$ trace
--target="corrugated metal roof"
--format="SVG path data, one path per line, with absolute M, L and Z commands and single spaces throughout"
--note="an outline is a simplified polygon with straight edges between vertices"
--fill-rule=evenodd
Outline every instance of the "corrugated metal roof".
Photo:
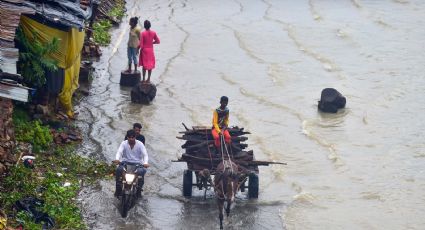
M 1 17 L 0 24 L 0 47 L 6 47 L 13 48 L 14 46 L 15 31 L 19 24 L 21 14 L 35 14 L 35 9 L 22 5 L 26 1 L 22 0 L 0 0 L 0 19 Z
M 18 56 L 18 52 L 15 48 L 14 41 L 16 29 L 19 25 L 21 14 L 34 15 L 54 25 L 60 25 L 68 27 L 72 27 L 83 28 L 85 20 L 90 19 L 92 12 L 92 0 L 85 0 L 81 2 L 77 0 L 51 0 L 47 1 L 31 0 L 0 0 L 0 68 L 3 72 L 16 73 L 16 63 Z
M 0 68 L 3 72 L 7 72 L 12 74 L 16 74 L 16 62 L 18 61 L 19 53 L 18 49 L 14 48 L 4 48 L 0 47 Z
M 0 0 L 0 59 L 0 68 L 4 72 L 8 72 L 16 75 L 16 63 L 18 59 L 18 49 L 15 49 L 14 41 L 16 29 L 19 25 L 20 19 L 21 14 L 34 14 L 35 10 L 31 8 L 21 5 L 25 0 Z
M 35 14 L 52 23 L 53 24 L 58 24 L 70 27 L 80 28 L 84 28 L 84 22 L 90 18 L 92 14 L 92 5 L 91 0 L 85 0 L 81 5 L 79 0 L 51 0 L 47 1 L 33 0 L 1 0 L 5 6 L 14 9 L 18 8 L 22 9 L 23 8 L 30 9 L 35 12 Z M 2 9 L 4 6 L 0 5 Z
M 0 82 L 0 97 L 7 98 L 24 102 L 28 102 L 28 90 L 29 88 L 21 86 L 9 84 L 7 84 Z

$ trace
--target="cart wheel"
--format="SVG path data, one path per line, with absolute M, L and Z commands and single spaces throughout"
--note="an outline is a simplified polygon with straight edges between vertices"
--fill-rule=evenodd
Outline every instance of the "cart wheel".
M 253 173 L 249 175 L 248 188 L 248 197 L 251 198 L 258 198 L 259 186 L 259 180 L 258 175 Z
M 184 170 L 183 179 L 183 196 L 190 197 L 192 196 L 192 185 L 193 179 L 192 181 L 193 175 L 192 171 L 188 170 Z
M 241 192 L 245 192 L 246 184 L 246 182 L 245 182 L 241 184 L 240 189 Z

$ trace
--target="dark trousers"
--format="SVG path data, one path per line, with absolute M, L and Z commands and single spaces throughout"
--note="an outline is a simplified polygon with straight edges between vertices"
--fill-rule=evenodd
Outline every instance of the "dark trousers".
M 124 170 L 124 163 L 122 161 L 116 169 L 115 175 L 116 177 L 116 191 L 119 193 L 121 193 L 122 185 L 122 178 Z M 144 175 L 146 174 L 147 170 L 147 169 L 142 166 L 138 168 L 137 169 L 136 173 L 137 172 L 139 179 L 139 186 L 140 188 L 143 186 L 144 182 Z M 128 162 L 127 164 L 129 164 Z

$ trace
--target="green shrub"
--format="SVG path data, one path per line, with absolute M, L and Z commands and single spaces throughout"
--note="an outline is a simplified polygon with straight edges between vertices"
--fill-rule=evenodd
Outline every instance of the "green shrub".
M 108 31 L 112 26 L 111 21 L 108 19 L 101 19 L 93 24 L 93 37 L 94 41 L 100 45 L 104 46 L 108 45 L 111 41 L 111 36 Z M 117 1 L 114 6 L 107 14 L 107 16 L 113 20 L 120 19 L 125 16 L 125 1 Z
M 67 187 L 62 186 L 64 178 L 58 177 L 55 173 L 50 171 L 45 174 L 45 178 L 43 182 L 43 186 L 47 189 L 43 192 L 42 199 L 46 202 L 42 210 L 47 213 L 54 218 L 57 225 L 62 227 L 60 229 L 84 229 L 85 227 L 84 223 L 81 220 L 81 216 L 80 211 L 73 199 L 77 194 L 79 187 L 78 180 L 67 174 L 66 176 L 72 185 Z
M 30 118 L 27 112 L 28 111 L 26 111 L 19 107 L 14 107 L 13 114 L 13 120 L 15 125 L 17 121 L 19 123 L 23 122 L 27 122 L 30 121 Z
M 108 31 L 112 26 L 111 22 L 109 20 L 105 19 L 103 19 L 93 24 L 93 37 L 95 42 L 101 45 L 105 45 L 104 46 L 109 44 L 111 40 L 111 37 Z
M 108 16 L 112 17 L 116 17 L 117 19 L 121 19 L 125 14 L 124 8 L 125 10 L 125 5 L 123 3 L 119 3 L 119 1 L 114 8 L 112 8 L 108 14 Z
M 85 184 L 92 182 L 96 179 L 105 177 L 111 174 L 115 170 L 115 166 L 100 162 L 80 156 L 75 153 L 75 146 L 56 146 L 52 152 L 47 152 L 36 155 L 35 168 L 31 169 L 26 168 L 21 164 L 11 168 L 9 176 L 5 177 L 0 188 L 0 207 L 12 215 L 12 206 L 16 201 L 26 197 L 35 197 L 44 201 L 44 205 L 38 210 L 45 212 L 54 219 L 56 224 L 55 229 L 87 229 L 83 221 L 80 210 L 75 199 L 81 186 L 81 182 L 83 179 Z M 10 222 L 10 226 L 16 226 L 20 223 L 24 225 L 25 229 L 41 229 L 39 224 L 35 224 L 31 218 L 24 212 L 19 212 L 16 216 L 11 215 Z M 64 182 L 69 182 L 71 186 L 64 186 Z M 61 172 L 61 175 L 56 174 Z
M 30 214 L 26 212 L 22 211 L 21 211 L 17 213 L 17 219 L 16 217 L 17 222 L 21 223 L 25 228 L 26 229 L 42 229 L 42 224 L 40 223 L 38 224 L 34 223 L 30 216 Z
M 17 167 L 11 167 L 9 172 L 9 176 L 5 177 L 3 181 L 2 180 L 2 185 L 6 188 L 14 188 L 9 194 L 5 194 L 1 193 L 0 198 L 1 201 L 0 206 L 9 207 L 14 204 L 15 201 L 32 194 L 35 193 L 36 184 L 34 182 L 34 178 L 32 174 L 32 170 L 26 168 L 22 165 L 18 165 Z
M 39 120 L 32 121 L 28 121 L 28 117 L 26 117 L 20 112 L 14 112 L 13 120 L 15 128 L 15 139 L 18 141 L 27 142 L 32 144 L 34 152 L 39 152 L 42 150 L 46 150 L 50 145 L 53 141 L 53 138 L 51 134 L 48 126 L 43 126 Z M 18 111 L 20 110 L 15 110 Z
M 19 26 L 16 35 L 17 40 L 20 45 L 19 56 L 19 71 L 24 78 L 26 83 L 34 87 L 39 87 L 43 86 L 46 82 L 45 74 L 46 70 L 51 71 L 56 71 L 58 68 L 58 61 L 50 57 L 50 55 L 58 50 L 59 46 L 59 42 L 58 38 L 54 37 L 50 41 L 42 42 L 38 33 L 32 30 L 29 38 L 25 35 Z

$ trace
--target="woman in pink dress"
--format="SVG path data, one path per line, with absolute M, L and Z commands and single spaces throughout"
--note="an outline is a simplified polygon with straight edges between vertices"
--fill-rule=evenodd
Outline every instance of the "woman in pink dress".
M 147 84 L 148 82 L 149 84 L 152 70 L 153 69 L 155 68 L 155 58 L 153 44 L 160 44 L 160 41 L 155 31 L 150 30 L 151 25 L 150 21 L 146 20 L 145 19 L 144 24 L 145 31 L 144 31 L 140 33 L 140 41 L 139 43 L 140 47 L 140 51 L 139 66 L 143 67 L 142 71 L 143 75 L 143 81 L 145 81 L 145 78 L 146 70 L 148 71 L 148 75 Z

